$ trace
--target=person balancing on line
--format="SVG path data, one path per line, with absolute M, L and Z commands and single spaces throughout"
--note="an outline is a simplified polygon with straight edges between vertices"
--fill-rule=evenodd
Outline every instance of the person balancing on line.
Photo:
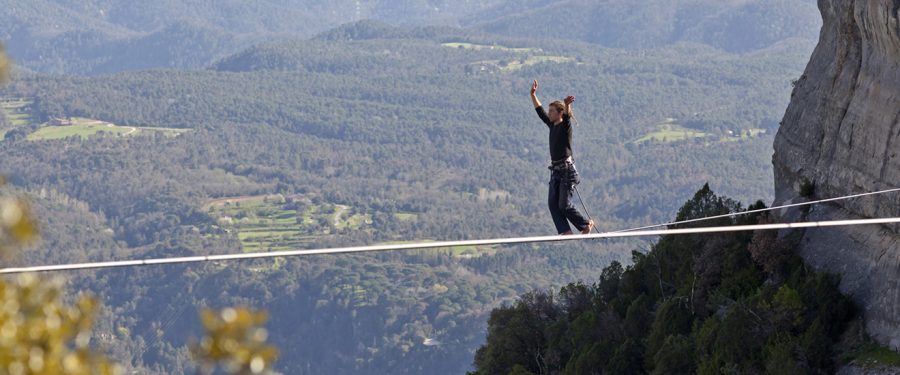
M 572 203 L 572 198 L 575 187 L 580 181 L 572 156 L 572 136 L 573 132 L 570 121 L 573 117 L 572 112 L 572 104 L 575 100 L 575 96 L 568 96 L 562 101 L 557 100 L 549 104 L 549 109 L 546 113 L 536 95 L 538 83 L 535 79 L 531 88 L 531 99 L 538 116 L 549 127 L 549 139 L 551 159 L 548 205 L 555 226 L 559 235 L 567 235 L 572 234 L 569 221 L 583 234 L 590 234 L 594 225 L 593 221 L 585 219 Z

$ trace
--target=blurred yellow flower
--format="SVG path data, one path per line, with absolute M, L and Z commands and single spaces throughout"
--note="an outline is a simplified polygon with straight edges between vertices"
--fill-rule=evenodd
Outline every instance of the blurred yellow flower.
M 276 348 L 266 344 L 268 333 L 265 328 L 260 327 L 267 321 L 268 317 L 265 312 L 253 311 L 245 307 L 227 308 L 220 311 L 205 309 L 200 312 L 201 321 L 206 331 L 206 336 L 197 344 L 192 349 L 195 358 L 207 372 L 211 372 L 215 367 L 219 366 L 231 374 L 265 374 L 271 372 L 271 366 L 279 354 Z

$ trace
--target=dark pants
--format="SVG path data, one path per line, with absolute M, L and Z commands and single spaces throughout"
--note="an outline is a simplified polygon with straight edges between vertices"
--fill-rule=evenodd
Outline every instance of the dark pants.
M 580 231 L 588 225 L 588 221 L 581 215 L 572 203 L 572 198 L 574 193 L 575 186 L 581 181 L 573 163 L 563 163 L 560 165 L 551 167 L 551 175 L 549 184 L 548 205 L 553 221 L 558 233 L 560 234 L 571 230 L 569 223 L 570 222 Z

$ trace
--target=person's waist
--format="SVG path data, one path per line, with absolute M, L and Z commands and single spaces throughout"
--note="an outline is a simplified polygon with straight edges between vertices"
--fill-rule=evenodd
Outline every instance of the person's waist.
M 574 162 L 572 156 L 567 156 L 567 157 L 556 160 L 551 160 L 551 165 L 554 166 L 558 165 L 569 164 Z
M 565 170 L 569 168 L 574 166 L 574 162 L 573 157 L 569 156 L 565 158 L 558 160 L 552 160 L 550 166 L 548 166 L 548 169 L 553 170 Z

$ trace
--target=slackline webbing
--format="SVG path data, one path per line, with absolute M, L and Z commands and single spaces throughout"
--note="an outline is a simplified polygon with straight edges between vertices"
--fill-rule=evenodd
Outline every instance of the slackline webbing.
M 60 271 L 173 264 L 231 260 L 333 254 L 440 248 L 459 246 L 470 246 L 571 241 L 594 239 L 705 233 L 711 233 L 800 228 L 811 228 L 840 226 L 900 223 L 900 217 L 866 219 L 807 222 L 725 226 L 631 231 L 609 232 L 595 234 L 500 238 L 492 239 L 425 242 L 402 244 L 379 245 L 266 252 L 163 258 L 156 258 L 40 266 L 9 268 L 0 269 L 0 274 L 10 274 L 32 272 Z

